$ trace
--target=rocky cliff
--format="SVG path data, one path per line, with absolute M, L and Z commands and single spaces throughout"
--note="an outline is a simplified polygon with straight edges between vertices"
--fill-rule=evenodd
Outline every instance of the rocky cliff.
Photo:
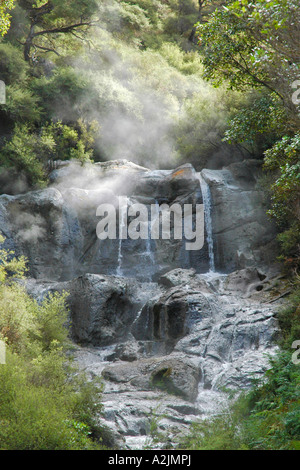
M 278 273 L 273 259 L 275 230 L 268 220 L 262 202 L 262 195 L 256 185 L 260 170 L 258 162 L 249 160 L 220 170 L 203 170 L 198 174 L 191 165 L 184 165 L 174 170 L 151 171 L 126 161 L 118 161 L 84 166 L 70 162 L 59 162 L 50 174 L 49 188 L 24 194 L 0 196 L 0 230 L 6 238 L 4 245 L 29 259 L 29 276 L 26 282 L 27 291 L 38 300 L 53 291 L 68 290 L 72 338 L 75 344 L 78 364 L 90 374 L 102 376 L 105 384 L 103 421 L 114 431 L 118 445 L 137 449 L 145 444 L 150 427 L 151 413 L 159 408 L 163 416 L 159 425 L 172 436 L 187 429 L 190 422 L 216 412 L 228 402 L 223 387 L 238 390 L 249 387 L 253 376 L 262 374 L 268 363 L 266 353 L 274 353 L 274 337 L 277 331 L 274 303 L 270 303 L 269 292 Z M 205 205 L 205 243 L 200 250 L 185 250 L 186 240 L 174 237 L 175 224 L 170 225 L 172 234 L 171 238 L 121 239 L 122 207 L 119 200 L 126 201 L 127 205 L 140 204 L 149 209 L 164 205 Z M 97 207 L 108 203 L 117 209 L 119 234 L 116 238 L 100 240 L 97 236 Z M 194 226 L 196 222 L 194 211 L 191 215 Z

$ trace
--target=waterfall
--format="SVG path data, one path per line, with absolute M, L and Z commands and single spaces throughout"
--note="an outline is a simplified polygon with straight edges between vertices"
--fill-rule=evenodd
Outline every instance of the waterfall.
M 213 243 L 212 224 L 211 211 L 212 213 L 211 202 L 211 195 L 209 186 L 201 174 L 202 173 L 197 173 L 200 184 L 203 199 L 204 209 L 205 225 L 206 229 L 208 249 L 209 261 L 209 272 L 215 272 L 214 253 Z
M 151 266 L 155 266 L 155 254 L 153 250 L 153 245 L 151 242 L 152 230 L 152 226 L 153 220 L 152 222 L 151 218 L 148 224 L 148 236 L 146 240 L 146 250 L 144 254 L 149 260 L 151 264 Z M 159 204 L 157 200 L 155 200 L 155 219 L 160 216 L 159 215 Z M 151 217 L 153 216 L 153 212 L 151 210 Z
M 118 256 L 118 262 L 116 270 L 116 275 L 119 276 L 123 276 L 122 263 L 123 254 L 122 253 L 122 240 L 126 238 L 126 236 L 124 235 L 127 230 L 127 198 L 123 196 L 119 198 L 119 235 Z M 124 198 L 125 200 L 125 205 L 124 202 Z
M 144 254 L 146 258 L 148 258 L 151 264 L 151 266 L 154 266 L 155 264 L 155 259 L 151 244 L 151 236 L 150 227 L 149 228 L 148 237 L 146 240 L 146 250 Z M 150 224 L 148 225 L 150 226 Z

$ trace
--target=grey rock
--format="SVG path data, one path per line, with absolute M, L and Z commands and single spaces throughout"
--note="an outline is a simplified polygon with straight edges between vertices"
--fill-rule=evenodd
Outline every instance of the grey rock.
M 268 273 L 254 267 L 247 268 L 232 272 L 228 275 L 224 284 L 225 289 L 230 291 L 238 291 L 246 295 L 250 294 L 253 292 L 259 292 L 265 290 L 263 289 L 269 285 L 267 284 L 268 278 Z
M 197 398 L 198 383 L 200 379 L 200 372 L 194 364 L 187 360 L 176 358 L 156 357 L 149 359 L 143 359 L 130 364 L 122 365 L 109 366 L 104 369 L 102 373 L 103 377 L 107 380 L 118 383 L 125 383 L 140 390 L 150 390 L 159 388 L 169 393 L 180 396 L 189 401 L 193 401 Z
M 84 344 L 91 344 L 95 346 L 102 346 L 111 344 L 126 340 L 130 332 L 130 327 L 134 321 L 138 312 L 145 301 L 152 291 L 150 286 L 149 291 L 145 293 L 138 282 L 132 279 L 121 278 L 116 276 L 108 276 L 91 274 L 87 274 L 72 281 L 70 292 L 70 304 L 72 323 L 72 335 L 75 341 Z
M 213 231 L 216 265 L 217 270 L 228 272 L 249 267 L 258 266 L 270 267 L 275 262 L 276 230 L 275 224 L 271 222 L 266 214 L 267 208 L 264 202 L 264 196 L 257 186 L 258 177 L 261 173 L 261 163 L 256 160 L 246 160 L 243 162 L 235 163 L 221 170 L 202 170 L 201 174 L 209 185 L 212 197 Z
M 171 287 L 180 286 L 178 285 L 186 284 L 189 282 L 193 281 L 195 278 L 196 270 L 192 268 L 193 269 L 184 269 L 178 268 L 173 270 L 166 273 L 160 277 L 159 281 L 162 285 L 170 288 Z
M 162 273 L 178 267 L 193 267 L 201 272 L 207 271 L 207 246 L 199 251 L 186 251 L 185 240 L 174 240 L 172 223 L 170 239 L 147 240 L 127 238 L 121 241 L 117 238 L 101 240 L 97 237 L 96 228 L 100 220 L 96 213 L 100 204 L 108 203 L 114 207 L 118 218 L 120 197 L 127 197 L 128 205 L 143 203 L 146 207 L 150 217 L 151 205 L 155 205 L 179 203 L 182 207 L 185 203 L 194 204 L 202 202 L 201 191 L 195 171 L 191 165 L 185 165 L 174 170 L 151 171 L 126 161 L 117 161 L 91 165 L 82 165 L 78 162 L 57 162 L 57 168 L 50 174 L 51 187 L 41 190 L 11 196 L 5 195 L 0 196 L 0 230 L 7 238 L 6 245 L 13 248 L 17 254 L 24 254 L 28 259 L 30 277 L 52 281 L 66 281 L 86 273 L 113 275 L 120 273 L 129 277 L 133 276 L 143 281 L 149 281 Z

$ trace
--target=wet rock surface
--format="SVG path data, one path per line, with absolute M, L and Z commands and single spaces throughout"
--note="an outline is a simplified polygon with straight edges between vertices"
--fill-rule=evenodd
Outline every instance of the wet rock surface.
M 270 266 L 274 260 L 274 228 L 268 219 L 261 201 L 261 193 L 256 187 L 258 169 L 257 162 L 248 161 L 243 165 L 236 164 L 222 170 L 202 170 L 200 178 L 191 165 L 185 165 L 173 170 L 152 171 L 125 161 L 116 161 L 82 166 L 78 163 L 62 162 L 50 175 L 51 184 L 48 188 L 23 194 L 0 196 L 0 230 L 6 238 L 5 247 L 15 250 L 16 254 L 23 254 L 28 257 L 30 277 L 52 281 L 66 281 L 87 273 L 112 275 L 117 274 L 138 279 L 144 282 L 153 280 L 157 281 L 161 275 L 175 268 L 194 269 L 198 274 L 209 271 L 208 246 L 206 239 L 201 250 L 186 250 L 186 239 L 174 239 L 174 225 L 171 221 L 170 239 L 119 239 L 120 221 L 120 198 L 125 198 L 128 205 L 143 204 L 147 210 L 151 224 L 151 206 L 155 214 L 155 207 L 178 204 L 184 216 L 184 205 L 189 204 L 194 207 L 203 202 L 201 183 L 203 179 L 209 184 L 212 200 L 212 216 L 214 251 L 216 269 L 225 272 L 262 265 Z M 96 209 L 103 204 L 109 204 L 115 208 L 119 223 L 115 239 L 99 240 L 95 231 L 100 219 Z
M 223 272 L 229 272 L 239 269 L 263 265 L 271 265 L 274 261 L 274 253 L 276 253 L 276 246 L 275 239 L 276 229 L 273 222 L 266 217 L 267 208 L 264 204 L 264 196 L 258 185 L 258 180 L 261 173 L 261 163 L 257 160 L 246 160 L 242 162 L 234 163 L 220 170 L 210 170 L 204 169 L 201 173 L 210 188 L 212 200 L 212 220 L 216 269 Z
M 261 376 L 268 366 L 268 355 L 272 356 L 276 350 L 273 339 L 277 335 L 276 307 L 268 301 L 267 292 L 254 293 L 252 297 L 230 288 L 228 276 L 216 274 L 205 275 L 197 274 L 190 279 L 191 272 L 187 270 L 184 277 L 189 283 L 181 282 L 180 297 L 186 301 L 185 319 L 188 330 L 170 346 L 167 335 L 159 339 L 149 336 L 149 330 L 155 321 L 149 313 L 149 328 L 144 331 L 145 337 L 136 339 L 133 334 L 131 341 L 110 346 L 110 355 L 106 354 L 102 348 L 85 348 L 77 350 L 76 355 L 78 363 L 86 372 L 103 378 L 105 386 L 103 395 L 104 407 L 103 423 L 109 426 L 119 436 L 118 441 L 122 447 L 136 449 L 141 448 L 151 441 L 149 437 L 151 420 L 158 419 L 159 431 L 165 433 L 170 439 L 186 432 L 191 423 L 208 417 L 226 408 L 229 402 L 229 397 L 225 389 L 237 392 L 248 389 L 251 385 L 253 378 Z M 170 295 L 174 288 L 165 288 L 164 296 Z M 176 276 L 176 270 L 168 273 L 168 277 Z M 161 299 L 161 290 L 155 299 Z M 245 272 L 244 283 L 248 282 Z
M 103 380 L 104 386 L 103 399 L 104 413 L 100 421 L 114 433 L 118 446 L 130 449 L 141 449 L 150 443 L 150 431 L 152 419 L 158 420 L 159 431 L 168 435 L 171 439 L 187 431 L 190 424 L 197 420 L 206 418 L 228 406 L 229 396 L 224 390 L 239 392 L 250 388 L 253 378 L 261 376 L 268 366 L 268 355 L 272 356 L 276 350 L 274 339 L 278 331 L 276 319 L 276 305 L 269 302 L 268 286 L 272 280 L 266 272 L 263 291 L 252 289 L 254 274 L 245 269 L 228 275 L 214 273 L 198 275 L 191 270 L 176 270 L 163 275 L 160 283 L 140 283 L 133 279 L 112 276 L 86 275 L 65 283 L 40 283 L 30 280 L 27 285 L 28 291 L 40 300 L 51 291 L 67 289 L 70 293 L 69 299 L 75 343 L 75 361 L 91 378 L 97 376 Z M 165 286 L 165 279 L 177 279 L 180 271 L 180 285 L 169 287 Z M 106 302 L 116 293 L 117 304 L 110 308 Z M 78 341 L 77 330 L 81 333 L 83 341 Z M 235 289 L 237 276 L 241 283 Z
M 184 240 L 99 240 L 96 235 L 97 218 L 96 209 L 99 204 L 111 203 L 119 211 L 119 198 L 126 196 L 129 205 L 138 202 L 148 206 L 165 203 L 194 204 L 203 202 L 201 179 L 190 164 L 172 170 L 151 171 L 125 161 L 115 161 L 85 167 L 67 162 L 58 162 L 50 176 L 51 188 L 24 194 L 0 196 L 0 230 L 6 238 L 4 247 L 29 257 L 29 277 L 25 283 L 28 293 L 40 302 L 50 293 L 67 291 L 70 314 L 70 335 L 74 343 L 74 356 L 79 367 L 86 371 L 88 377 L 100 377 L 104 384 L 103 400 L 104 414 L 98 419 L 113 432 L 116 446 L 138 450 L 149 444 L 152 419 L 158 423 L 158 430 L 167 434 L 171 440 L 186 432 L 193 421 L 209 417 L 228 405 L 229 398 L 224 388 L 239 392 L 250 387 L 252 378 L 261 376 L 268 366 L 268 356 L 275 353 L 274 339 L 277 334 L 276 307 L 269 294 L 278 274 L 272 258 L 272 245 L 275 234 L 267 219 L 256 184 L 259 170 L 257 162 L 235 164 L 221 170 L 204 170 L 200 173 L 209 185 L 212 199 L 212 238 L 216 269 L 222 272 L 209 272 L 211 252 L 207 234 L 203 249 L 195 252 L 184 250 Z

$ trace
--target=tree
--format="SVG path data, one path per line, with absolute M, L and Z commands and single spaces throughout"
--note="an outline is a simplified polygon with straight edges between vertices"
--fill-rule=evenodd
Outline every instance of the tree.
M 189 40 L 194 43 L 197 44 L 197 24 L 200 24 L 204 22 L 206 16 L 211 8 L 214 9 L 217 7 L 220 2 L 213 0 L 198 0 L 198 21 L 196 25 L 195 24 L 193 28 L 190 35 Z
M 198 25 L 197 32 L 199 39 L 199 44 L 205 70 L 205 78 L 211 80 L 217 85 L 227 80 L 230 88 L 235 89 L 259 88 L 264 87 L 278 95 L 287 111 L 292 124 L 296 129 L 299 125 L 299 110 L 292 100 L 292 85 L 298 77 L 299 72 L 297 64 L 300 56 L 299 45 L 299 5 L 295 0 L 230 0 L 225 6 L 217 9 L 210 17 L 207 23 Z
M 8 30 L 10 25 L 10 15 L 9 11 L 13 9 L 15 5 L 14 4 L 14 0 L 1 0 L 0 5 L 0 36 L 4 36 Z
M 65 1 L 59 0 L 50 0 L 48 1 L 38 0 L 34 2 L 29 0 L 19 0 L 18 4 L 23 9 L 28 20 L 25 36 L 25 40 L 21 42 L 24 48 L 24 57 L 27 62 L 34 61 L 34 56 L 31 52 L 33 48 L 48 52 L 53 52 L 59 54 L 52 42 L 52 38 L 61 34 L 70 34 L 79 39 L 84 39 L 85 33 L 97 21 L 92 19 L 97 10 L 97 4 L 96 0 L 69 0 Z

